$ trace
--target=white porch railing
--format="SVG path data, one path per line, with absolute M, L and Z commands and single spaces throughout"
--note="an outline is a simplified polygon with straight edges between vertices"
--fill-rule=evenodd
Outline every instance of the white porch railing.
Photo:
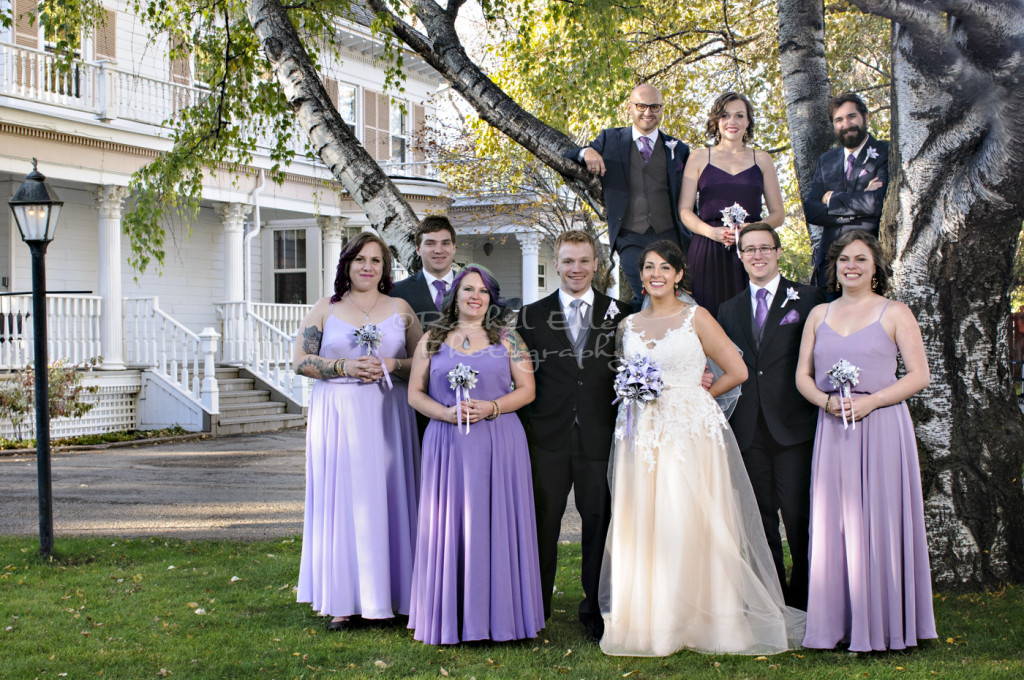
M 224 348 L 222 357 L 225 363 L 244 367 L 262 380 L 303 406 L 308 406 L 312 380 L 295 373 L 291 365 L 296 333 L 288 333 L 255 312 L 256 307 L 271 312 L 280 319 L 293 318 L 299 311 L 295 309 L 276 309 L 309 307 L 300 305 L 250 305 L 248 311 L 244 302 L 225 302 L 216 304 L 218 314 L 223 321 Z M 302 316 L 295 323 L 296 330 Z
M 124 299 L 124 335 L 126 364 L 148 368 L 201 405 L 207 413 L 219 413 L 219 390 L 215 374 L 215 358 L 219 336 L 213 329 L 207 328 L 200 334 L 196 334 L 159 309 L 158 297 L 128 297 Z
M 100 336 L 100 317 L 102 309 L 102 299 L 95 295 L 71 294 L 49 294 L 46 299 L 47 319 L 47 348 L 48 358 L 51 362 L 63 359 L 73 364 L 89 363 L 99 358 L 101 353 Z M 34 360 L 34 324 L 32 318 L 32 296 L 28 294 L 0 295 L 0 369 L 20 369 Z
M 311 309 L 312 305 L 300 304 L 252 303 L 251 308 L 254 314 L 263 319 L 289 336 L 295 336 L 302 320 Z

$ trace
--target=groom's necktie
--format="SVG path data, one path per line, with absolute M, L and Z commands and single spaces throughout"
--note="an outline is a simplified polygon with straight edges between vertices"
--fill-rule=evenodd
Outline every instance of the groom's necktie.
M 768 311 L 767 298 L 768 292 L 766 288 L 761 288 L 756 293 L 756 305 L 754 317 L 759 331 L 763 331 L 763 328 L 768 315 Z
M 855 157 L 852 153 L 847 156 L 847 162 L 846 166 L 845 177 L 848 184 L 851 180 L 853 175 L 853 170 L 855 162 Z
M 446 282 L 442 280 L 434 280 L 433 285 L 437 291 L 434 298 L 434 303 L 438 310 L 442 309 L 443 302 L 448 286 Z
M 646 163 L 650 160 L 653 150 L 651 139 L 645 136 L 641 136 L 639 140 L 642 146 L 640 150 L 640 153 L 645 163 Z

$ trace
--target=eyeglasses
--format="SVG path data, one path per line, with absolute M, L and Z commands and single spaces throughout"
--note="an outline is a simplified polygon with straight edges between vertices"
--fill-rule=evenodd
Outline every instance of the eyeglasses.
M 769 246 L 765 245 L 756 247 L 752 246 L 742 248 L 740 252 L 744 255 L 750 257 L 757 253 L 767 256 L 773 251 L 777 249 L 777 246 Z
M 641 114 L 649 110 L 655 114 L 659 113 L 663 109 L 663 104 L 651 104 L 635 102 L 630 102 Z

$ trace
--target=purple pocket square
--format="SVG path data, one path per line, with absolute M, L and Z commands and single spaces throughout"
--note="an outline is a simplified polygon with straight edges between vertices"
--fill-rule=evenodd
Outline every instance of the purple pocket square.
M 860 176 L 865 176 L 869 174 L 867 169 L 862 169 L 860 173 Z
M 782 319 L 779 325 L 786 325 L 796 323 L 800 321 L 800 315 L 796 309 L 791 309 Z

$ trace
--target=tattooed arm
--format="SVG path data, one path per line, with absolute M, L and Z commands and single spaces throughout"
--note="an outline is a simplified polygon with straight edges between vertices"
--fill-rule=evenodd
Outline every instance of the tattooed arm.
M 511 373 L 515 389 L 511 392 L 497 400 L 502 413 L 515 411 L 528 404 L 532 403 L 535 397 L 535 381 L 529 349 L 518 333 L 512 329 L 503 332 L 502 344 L 508 349 Z
M 301 323 L 294 347 L 293 354 L 293 367 L 296 372 L 307 377 L 322 379 L 334 378 L 340 375 L 340 363 L 330 359 L 325 359 L 319 356 L 322 340 L 323 326 L 327 316 L 330 312 L 329 299 L 324 297 L 313 307 Z

